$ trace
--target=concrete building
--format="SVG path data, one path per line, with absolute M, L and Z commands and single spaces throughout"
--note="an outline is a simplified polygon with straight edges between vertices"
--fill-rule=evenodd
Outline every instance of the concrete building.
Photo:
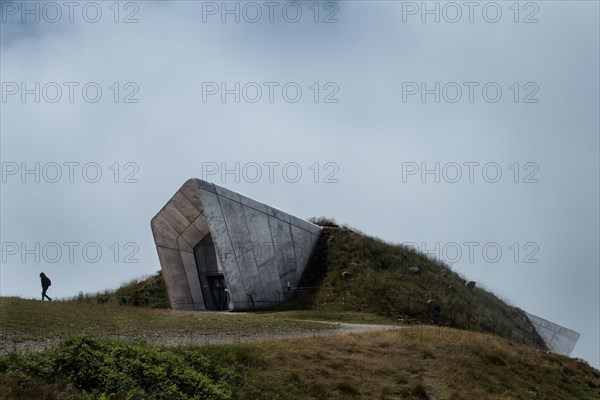
M 152 220 L 151 225 L 172 308 L 178 310 L 250 310 L 270 307 L 290 298 L 292 288 L 297 286 L 321 233 L 321 228 L 309 222 L 232 191 L 199 179 L 189 179 L 175 194 Z
M 544 341 L 550 351 L 568 356 L 571 354 L 580 336 L 578 332 L 572 330 L 532 314 L 525 312 L 529 320 L 532 324 L 534 328 Z
M 180 310 L 252 310 L 271 307 L 290 298 L 292 291 L 299 283 L 321 233 L 320 227 L 255 200 L 208 182 L 198 179 L 189 179 L 175 194 L 152 220 L 151 226 L 172 309 Z M 579 333 L 526 312 L 528 319 L 551 351 L 570 356 L 579 338 Z

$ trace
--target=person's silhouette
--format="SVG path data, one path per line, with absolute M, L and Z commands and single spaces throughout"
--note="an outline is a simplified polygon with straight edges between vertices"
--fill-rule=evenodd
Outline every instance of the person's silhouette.
M 51 281 L 42 271 L 39 276 L 40 276 L 41 280 L 41 285 L 43 290 L 42 293 L 42 300 L 43 302 L 46 297 L 49 301 L 53 301 L 52 300 L 46 293 L 48 289 L 51 285 Z

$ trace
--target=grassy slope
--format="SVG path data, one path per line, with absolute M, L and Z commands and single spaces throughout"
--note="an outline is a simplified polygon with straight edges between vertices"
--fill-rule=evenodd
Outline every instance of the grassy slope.
M 495 334 L 535 346 L 544 348 L 544 344 L 520 309 L 508 305 L 493 294 L 479 287 L 468 289 L 461 277 L 446 266 L 404 246 L 389 244 L 347 228 L 338 226 L 327 220 L 316 220 L 324 227 L 324 234 L 303 281 L 303 285 L 320 287 L 312 300 L 312 308 L 319 309 L 364 311 L 410 322 L 430 323 Z M 408 269 L 417 266 L 421 270 L 414 274 Z M 351 276 L 341 276 L 344 271 L 350 272 Z M 430 299 L 435 302 L 428 304 Z
M 118 289 L 106 291 L 94 294 L 87 294 L 81 293 L 72 299 L 81 302 L 104 304 L 109 303 L 123 305 L 128 305 L 153 308 L 169 308 L 169 301 L 166 287 L 161 270 L 156 274 L 141 280 L 135 279 L 122 285 Z
M 581 399 L 597 399 L 600 395 L 600 372 L 581 362 L 562 356 L 550 354 L 494 336 L 451 329 L 428 326 L 414 326 L 396 331 L 320 339 L 316 341 L 296 340 L 285 343 L 269 343 L 259 347 L 267 356 L 267 363 L 261 368 L 252 368 L 247 383 L 238 389 L 239 398 L 260 398 L 263 392 L 277 394 L 261 398 L 301 399 L 428 399 Z
M 273 334 L 299 330 L 314 330 L 328 328 L 322 324 L 298 320 L 283 314 L 254 313 L 244 314 L 206 313 L 176 311 L 165 309 L 153 309 L 142 307 L 125 307 L 111 302 L 96 304 L 86 301 L 61 301 L 45 302 L 15 298 L 0 297 L 0 319 L 1 325 L 0 350 L 11 350 L 11 343 L 17 343 L 67 337 L 83 333 L 91 333 L 104 336 L 135 338 L 150 340 L 167 336 L 175 336 L 184 337 L 188 335 L 209 334 L 237 335 L 241 337 L 258 333 Z
M 58 348 L 37 353 L 0 356 L 0 399 L 26 398 L 37 399 L 87 399 L 83 389 L 94 399 L 108 399 L 102 393 L 118 393 L 110 399 L 194 398 L 195 390 L 202 390 L 217 399 L 399 399 L 474 399 L 600 399 L 600 372 L 583 362 L 536 349 L 539 340 L 519 310 L 509 306 L 483 289 L 467 290 L 460 277 L 443 266 L 409 249 L 388 244 L 345 228 L 328 226 L 304 283 L 321 285 L 312 298 L 311 309 L 237 315 L 172 311 L 167 309 L 151 309 L 165 306 L 166 291 L 160 274 L 141 282 L 132 282 L 115 291 L 89 296 L 81 295 L 70 301 L 48 303 L 12 298 L 0 298 L 1 343 L 64 337 L 87 332 L 100 336 L 151 339 L 155 336 L 204 332 L 230 334 L 320 328 L 310 322 L 296 319 L 316 319 L 374 323 L 424 322 L 497 333 L 490 335 L 428 325 L 411 325 L 398 331 L 346 336 L 292 340 L 264 343 L 178 348 L 165 348 L 85 337 L 61 344 Z M 440 305 L 439 310 L 432 309 L 426 302 L 431 297 Z M 421 269 L 420 274 L 411 274 L 407 269 L 417 264 Z M 342 271 L 350 271 L 351 277 L 342 277 Z M 123 303 L 146 307 L 122 307 Z
M 413 326 L 395 331 L 260 343 L 166 349 L 83 337 L 63 343 L 59 348 L 35 354 L 0 356 L 0 399 L 107 399 L 106 393 L 116 393 L 111 399 L 222 399 L 283 400 L 300 399 L 503 399 L 592 400 L 600 397 L 600 372 L 583 362 L 538 350 L 494 336 L 431 326 Z

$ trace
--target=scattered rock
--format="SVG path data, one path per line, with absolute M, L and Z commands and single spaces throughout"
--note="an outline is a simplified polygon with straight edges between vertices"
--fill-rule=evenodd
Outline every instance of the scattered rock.
M 469 289 L 473 289 L 475 287 L 476 283 L 475 281 L 469 281 L 465 283 L 465 286 Z

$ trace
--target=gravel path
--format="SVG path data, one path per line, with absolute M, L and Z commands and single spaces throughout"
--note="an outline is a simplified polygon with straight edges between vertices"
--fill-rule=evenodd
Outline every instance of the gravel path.
M 235 334 L 231 335 L 197 335 L 185 336 L 161 337 L 154 340 L 148 340 L 153 344 L 170 346 L 191 345 L 224 344 L 250 342 L 260 342 L 300 338 L 329 336 L 358 333 L 398 329 L 398 326 L 384 325 L 361 324 L 341 323 L 335 323 L 319 321 L 309 321 L 329 325 L 329 327 L 322 329 L 300 329 L 282 332 L 273 332 L 273 331 L 250 334 L 240 335 Z
M 237 343 L 260 342 L 301 338 L 329 336 L 399 329 L 401 327 L 389 325 L 361 324 L 317 321 L 309 321 L 329 325 L 324 329 L 303 329 L 287 330 L 279 332 L 274 331 L 246 334 L 198 334 L 194 333 L 186 335 L 177 334 L 170 336 L 163 335 L 159 336 L 144 336 L 140 337 L 118 336 L 112 337 L 124 340 L 144 340 L 152 345 L 167 346 L 171 347 L 193 345 L 226 344 Z M 32 341 L 27 341 L 15 343 L 4 337 L 0 337 L 0 354 L 6 354 L 13 351 L 21 352 L 26 351 L 38 351 L 57 346 L 61 338 L 56 338 Z

